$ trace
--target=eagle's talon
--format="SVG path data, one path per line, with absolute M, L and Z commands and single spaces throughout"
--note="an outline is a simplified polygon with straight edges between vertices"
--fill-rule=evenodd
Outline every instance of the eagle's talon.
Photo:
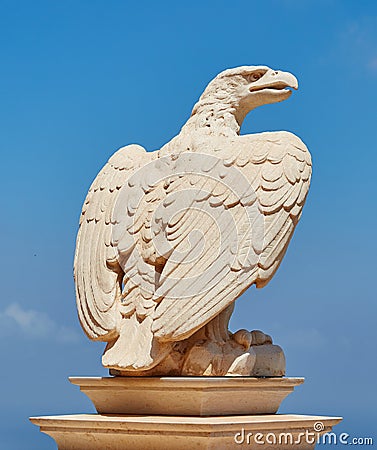
M 247 350 L 248 350 L 252 344 L 252 333 L 244 329 L 241 329 L 232 335 L 232 339 L 237 343 L 244 347 L 246 351 Z
M 272 344 L 274 342 L 273 341 L 271 336 L 266 334 L 259 330 L 254 330 L 250 333 L 251 335 L 251 345 L 255 346 L 268 344 Z

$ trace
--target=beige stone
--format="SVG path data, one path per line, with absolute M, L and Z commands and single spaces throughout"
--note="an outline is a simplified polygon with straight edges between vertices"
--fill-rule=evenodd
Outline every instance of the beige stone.
M 163 414 L 181 416 L 215 416 L 249 414 L 271 414 L 276 413 L 281 403 L 296 387 L 304 382 L 304 378 L 263 378 L 241 377 L 125 377 L 106 378 L 84 377 L 71 377 L 70 381 L 79 387 L 92 401 L 98 413 L 103 414 L 141 414 L 146 415 Z
M 148 152 L 140 145 L 130 145 L 117 151 L 94 180 L 84 204 L 77 241 L 74 269 L 79 317 L 84 330 L 89 338 L 108 342 L 102 363 L 118 375 L 242 375 L 272 376 L 285 373 L 285 364 L 281 349 L 276 347 L 260 348 L 273 344 L 270 336 L 258 331 L 240 330 L 233 334 L 228 331 L 228 324 L 235 300 L 252 284 L 262 287 L 270 281 L 282 260 L 301 214 L 310 184 L 311 158 L 304 142 L 289 132 L 270 132 L 240 136 L 240 127 L 246 114 L 259 106 L 283 101 L 291 95 L 290 88 L 297 89 L 298 83 L 292 74 L 271 69 L 265 66 L 243 66 L 221 72 L 206 88 L 179 134 L 156 152 Z
M 244 66 L 224 71 L 209 83 L 179 134 L 157 151 L 149 152 L 139 145 L 130 145 L 117 151 L 99 173 L 90 188 L 83 207 L 75 254 L 74 270 L 78 313 L 82 327 L 90 339 L 108 342 L 101 362 L 115 378 L 70 378 L 93 402 L 99 414 L 35 417 L 30 420 L 57 442 L 59 450 L 111 450 L 276 449 L 312 449 L 320 435 L 331 430 L 342 418 L 275 414 L 284 398 L 303 382 L 303 378 L 285 378 L 285 352 L 260 330 L 229 332 L 228 327 L 235 300 L 253 284 L 260 289 L 270 281 L 281 263 L 301 214 L 310 185 L 311 157 L 305 145 L 299 138 L 288 132 L 269 132 L 240 136 L 240 127 L 245 116 L 256 107 L 286 100 L 299 85 L 292 74 L 271 69 L 265 66 Z
M 34 424 L 39 426 L 41 431 L 51 436 L 57 443 L 59 450 L 185 450 L 201 449 L 214 450 L 238 449 L 301 450 L 314 449 L 316 441 L 320 435 L 331 430 L 341 419 L 337 417 L 309 416 L 299 415 L 270 415 L 248 416 L 206 417 L 135 416 L 99 415 L 83 415 L 40 417 L 30 418 Z M 315 431 L 320 423 L 319 432 Z

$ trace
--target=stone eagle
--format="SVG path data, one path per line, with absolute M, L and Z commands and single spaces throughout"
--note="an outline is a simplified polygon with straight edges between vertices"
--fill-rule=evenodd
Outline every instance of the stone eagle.
M 138 145 L 129 145 L 118 150 L 109 160 L 92 183 L 84 203 L 77 240 L 74 268 L 79 319 L 88 338 L 108 342 L 103 357 L 103 364 L 118 375 L 233 375 L 251 375 L 255 364 L 255 345 L 272 344 L 271 338 L 261 332 L 238 331 L 232 335 L 227 328 L 234 302 L 252 283 L 261 288 L 270 281 L 282 260 L 301 214 L 309 188 L 311 173 L 311 157 L 305 145 L 297 136 L 285 131 L 240 135 L 240 127 L 246 115 L 258 106 L 280 102 L 288 98 L 299 85 L 291 73 L 273 70 L 265 66 L 243 66 L 223 71 L 211 81 L 192 110 L 191 116 L 178 135 L 159 150 L 150 153 Z

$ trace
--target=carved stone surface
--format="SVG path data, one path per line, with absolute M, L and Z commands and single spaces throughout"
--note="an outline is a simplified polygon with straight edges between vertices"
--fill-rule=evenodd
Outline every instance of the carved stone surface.
M 297 415 L 276 415 L 209 417 L 142 416 L 93 415 L 81 414 L 82 415 L 40 417 L 30 418 L 34 424 L 40 426 L 40 430 L 54 438 L 58 445 L 58 450 L 122 450 L 126 449 L 139 450 L 151 449 L 156 450 L 224 450 L 228 449 L 303 450 L 314 449 L 319 436 L 331 431 L 332 427 L 341 421 L 341 418 L 332 417 Z M 316 432 L 319 423 L 321 427 Z
M 273 414 L 277 412 L 281 403 L 296 387 L 304 382 L 303 378 L 268 377 L 264 378 L 242 377 L 109 377 L 103 378 L 97 377 L 71 377 L 70 381 L 79 387 L 92 401 L 98 413 L 103 414 L 128 414 L 194 416 L 217 416 L 230 415 Z
M 89 338 L 108 342 L 102 363 L 116 375 L 231 375 L 282 376 L 285 371 L 285 361 L 281 348 L 273 345 L 271 337 L 259 331 L 240 330 L 233 334 L 228 331 L 228 324 L 235 300 L 254 283 L 259 289 L 269 282 L 282 260 L 302 211 L 309 187 L 311 172 L 311 159 L 307 148 L 299 138 L 288 132 L 270 132 L 239 136 L 241 124 L 247 113 L 259 106 L 286 100 L 298 85 L 293 75 L 263 66 L 245 66 L 223 71 L 209 84 L 193 109 L 191 116 L 178 135 L 158 151 L 148 152 L 139 145 L 130 145 L 117 151 L 94 180 L 84 204 L 77 241 L 74 269 L 80 322 Z

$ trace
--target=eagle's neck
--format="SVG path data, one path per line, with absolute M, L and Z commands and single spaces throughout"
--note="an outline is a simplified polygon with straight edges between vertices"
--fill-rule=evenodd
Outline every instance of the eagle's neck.
M 243 121 L 247 114 L 252 108 L 248 106 L 243 106 L 241 99 L 237 98 L 232 90 L 223 89 L 220 83 L 220 90 L 213 87 L 214 83 L 210 83 L 194 107 L 190 117 L 177 136 L 167 144 L 160 149 L 159 154 L 161 156 L 172 152 L 174 153 L 182 151 L 202 149 L 203 141 L 217 137 L 221 139 L 228 139 L 232 140 L 240 134 L 240 129 Z
M 201 99 L 194 108 L 190 118 L 181 131 L 191 133 L 199 130 L 208 135 L 216 135 L 228 137 L 233 137 L 239 135 L 242 123 L 246 114 L 241 111 L 238 105 L 233 103 L 221 101 L 217 99 L 213 101 L 205 101 L 205 99 Z

